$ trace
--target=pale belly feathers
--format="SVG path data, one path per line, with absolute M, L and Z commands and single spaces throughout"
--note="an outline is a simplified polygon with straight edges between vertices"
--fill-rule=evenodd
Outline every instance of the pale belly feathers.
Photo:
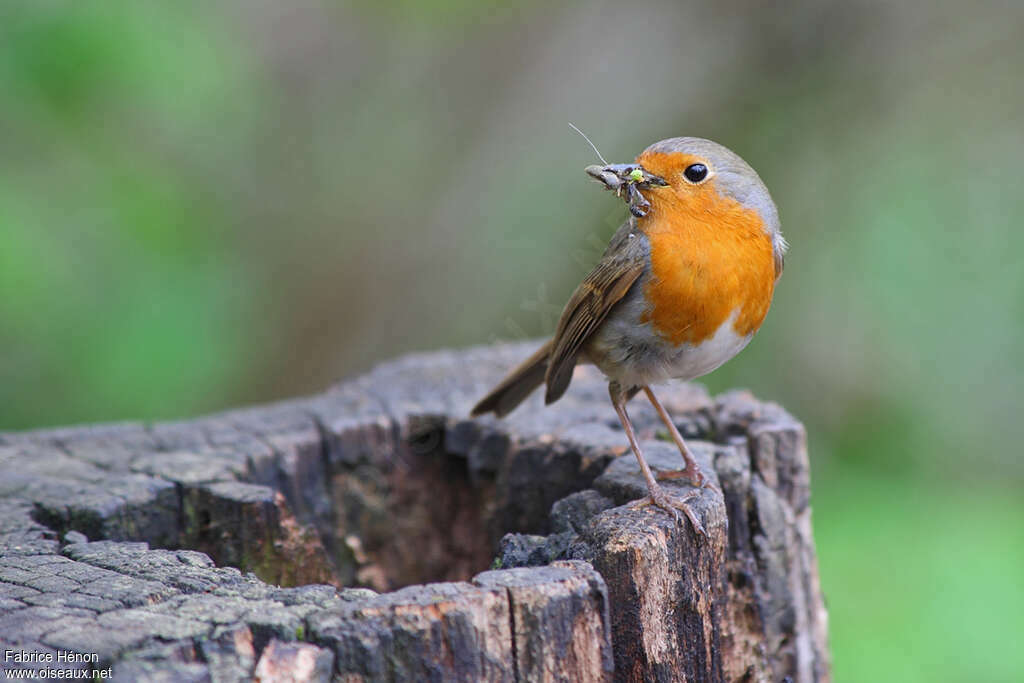
M 637 387 L 673 379 L 689 380 L 708 374 L 739 353 L 752 340 L 753 334 L 741 335 L 735 331 L 734 324 L 739 314 L 738 308 L 718 328 L 712 336 L 696 344 L 686 343 L 676 346 L 668 342 L 655 331 L 649 322 L 641 322 L 646 306 L 640 287 L 634 287 L 616 306 L 591 338 L 585 348 L 586 358 L 600 369 L 604 374 L 624 387 Z

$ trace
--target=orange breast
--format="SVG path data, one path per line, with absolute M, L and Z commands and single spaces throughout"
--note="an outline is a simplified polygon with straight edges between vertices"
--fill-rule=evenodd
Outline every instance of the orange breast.
M 758 213 L 715 191 L 713 181 L 678 192 L 670 190 L 649 192 L 652 209 L 640 225 L 650 240 L 652 272 L 645 291 L 650 307 L 645 316 L 657 332 L 674 344 L 698 344 L 708 339 L 736 312 L 733 328 L 737 334 L 744 336 L 755 332 L 764 320 L 771 302 L 776 277 L 771 239 L 764 230 Z

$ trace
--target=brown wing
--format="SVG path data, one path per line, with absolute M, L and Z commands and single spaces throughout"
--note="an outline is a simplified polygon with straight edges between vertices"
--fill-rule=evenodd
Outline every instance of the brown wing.
M 561 397 L 569 385 L 578 356 L 584 344 L 605 319 L 613 306 L 620 300 L 643 273 L 647 265 L 647 238 L 637 231 L 630 220 L 615 236 L 601 260 L 577 288 L 563 310 L 552 344 L 552 349 L 545 376 L 546 389 L 545 402 L 551 403 Z

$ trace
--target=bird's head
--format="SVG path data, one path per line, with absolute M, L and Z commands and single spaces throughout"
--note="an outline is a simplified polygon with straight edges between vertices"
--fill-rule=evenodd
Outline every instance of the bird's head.
M 641 196 L 638 204 L 641 210 L 636 211 L 627 194 L 627 202 L 637 217 L 655 219 L 668 214 L 681 215 L 701 215 L 711 211 L 728 209 L 752 212 L 772 240 L 776 255 L 780 261 L 788 246 L 781 234 L 778 211 L 767 189 L 756 172 L 739 156 L 725 147 L 709 140 L 691 137 L 677 137 L 655 142 L 636 157 L 635 163 L 587 167 L 587 173 L 617 192 L 631 183 Z

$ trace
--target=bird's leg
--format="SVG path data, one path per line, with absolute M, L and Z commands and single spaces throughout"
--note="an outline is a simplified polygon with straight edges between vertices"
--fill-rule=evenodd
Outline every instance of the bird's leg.
M 700 495 L 700 491 L 690 491 L 682 499 L 674 500 L 665 492 L 655 479 L 643 455 L 630 419 L 626 411 L 625 405 L 632 394 L 625 392 L 616 381 L 609 384 L 609 392 L 612 403 L 622 424 L 632 449 L 639 463 L 643 475 L 649 490 L 648 498 L 630 504 L 636 507 L 653 504 L 671 513 L 677 521 L 681 521 L 679 510 L 683 511 L 696 530 L 707 538 L 707 533 L 695 513 L 687 504 L 689 500 Z
M 695 486 L 717 490 L 717 486 L 701 472 L 692 453 L 686 445 L 676 426 L 649 386 L 644 386 L 643 390 L 651 403 L 657 411 L 661 419 L 668 429 L 685 462 L 685 469 L 658 473 L 658 479 L 668 480 L 687 479 Z

